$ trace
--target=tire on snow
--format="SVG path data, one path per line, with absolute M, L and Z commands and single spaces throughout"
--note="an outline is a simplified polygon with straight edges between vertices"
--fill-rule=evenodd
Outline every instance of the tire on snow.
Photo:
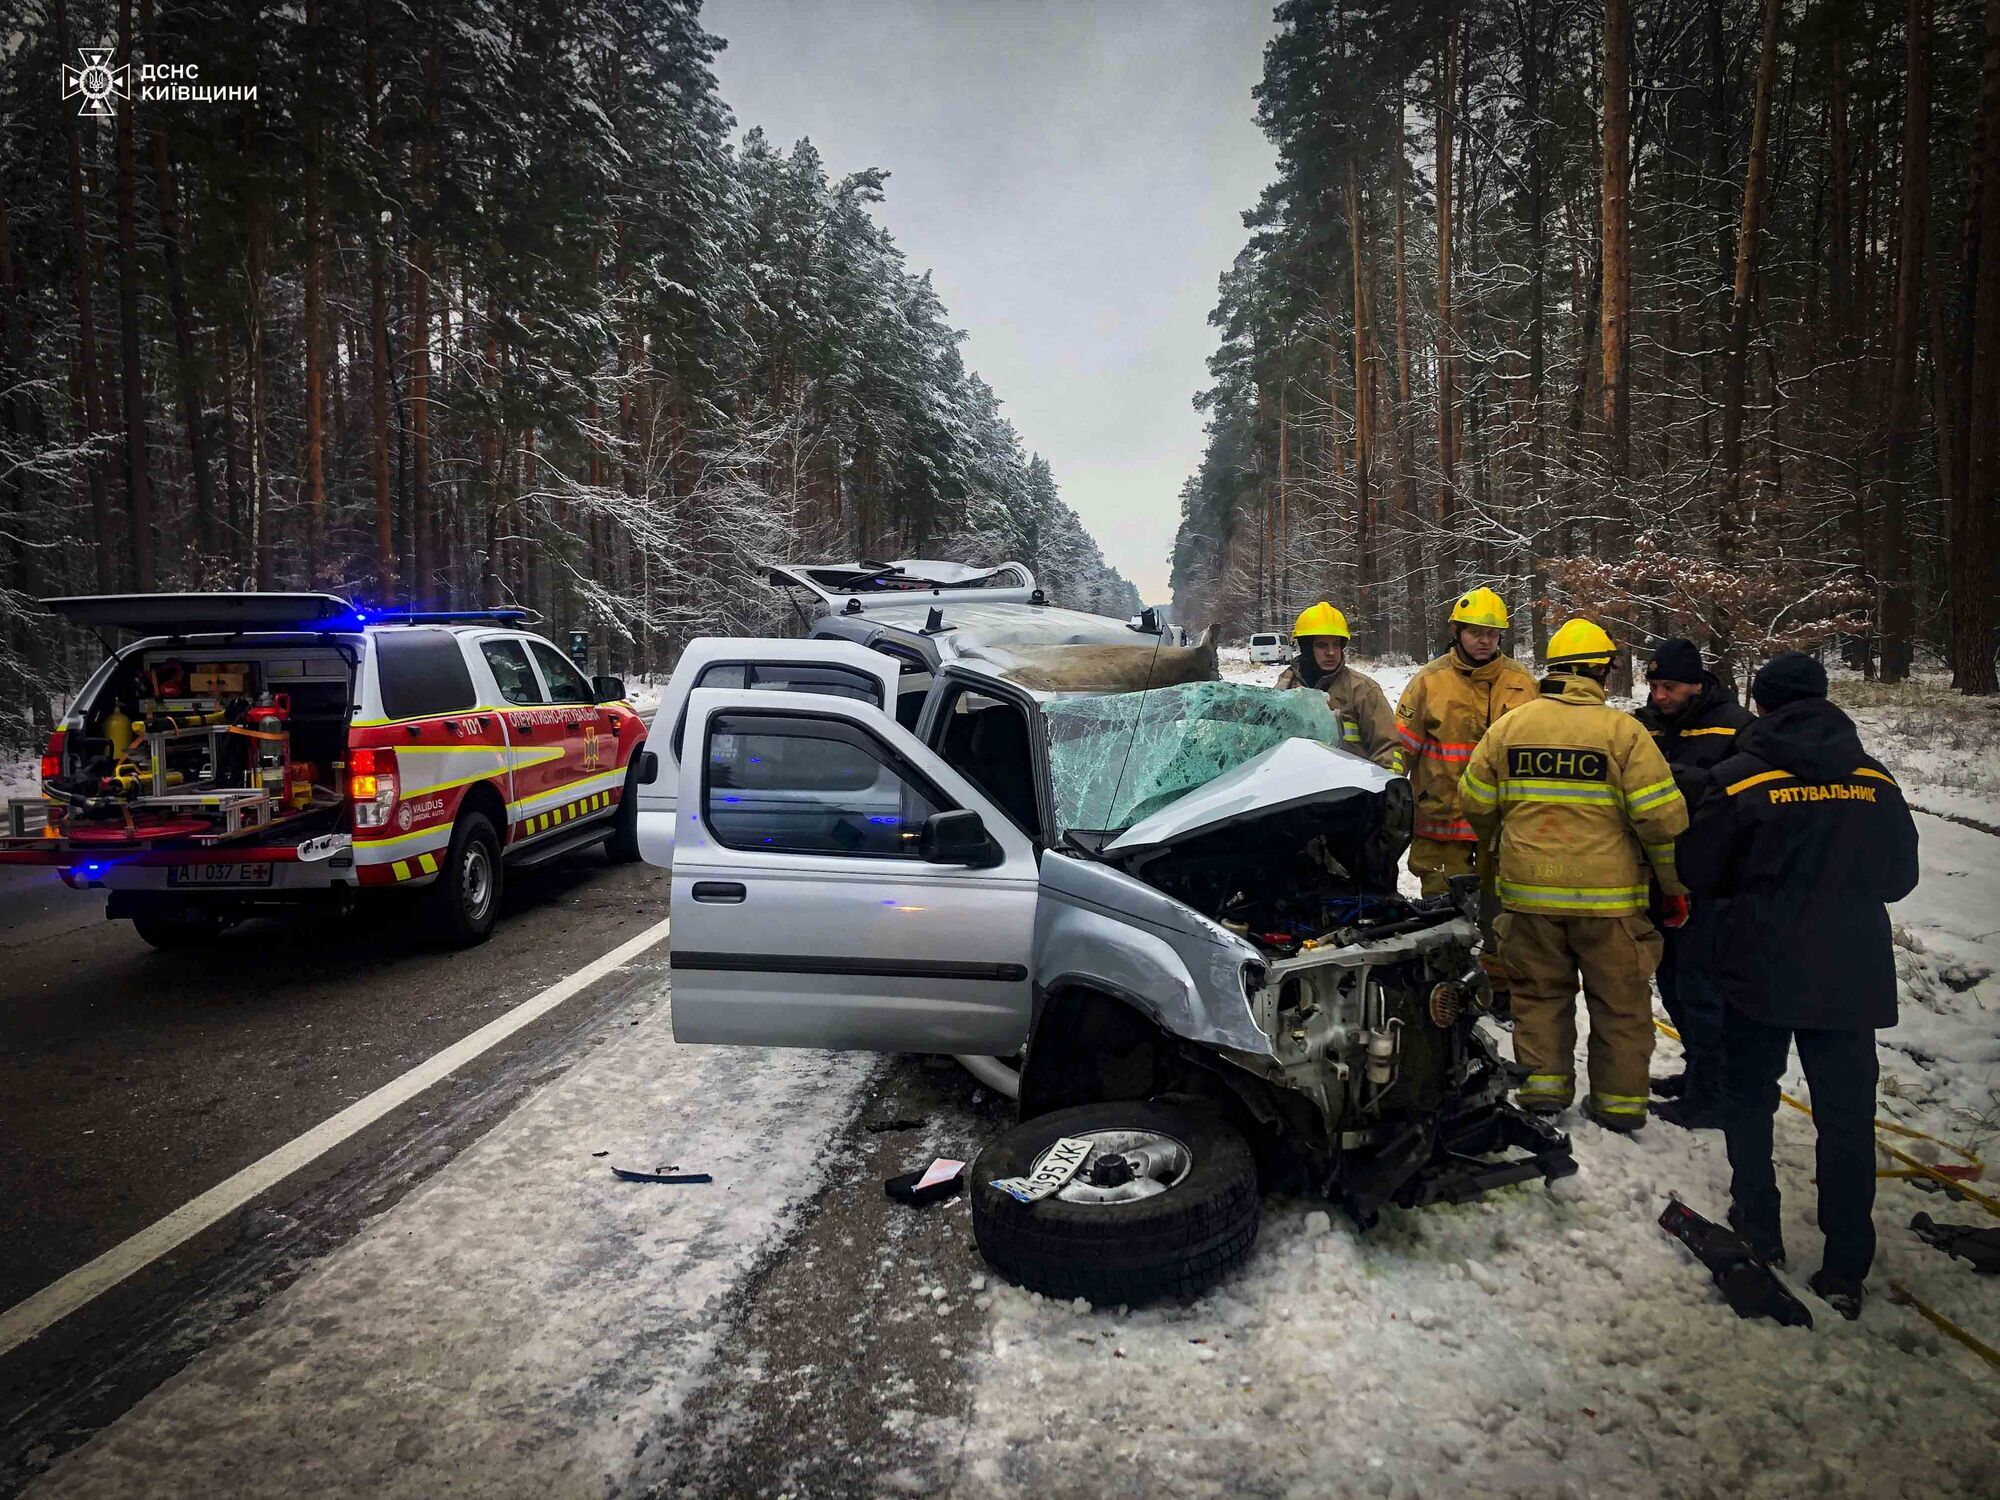
M 983 1255 L 994 1267 L 1029 1290 L 1064 1299 L 1081 1297 L 1096 1305 L 1136 1304 L 1156 1298 L 1199 1294 L 1248 1256 L 1257 1234 L 1260 1212 L 1257 1170 L 1251 1146 L 1239 1131 L 1218 1116 L 1181 1107 L 1137 1102 L 1111 1102 L 1061 1109 L 1016 1125 L 982 1150 L 973 1166 L 971 1199 L 976 1240 Z M 1105 1130 L 1143 1130 L 1173 1137 L 1187 1148 L 1193 1163 L 1187 1175 L 1165 1191 L 1133 1203 L 1079 1204 L 1054 1195 L 1026 1205 L 992 1185 L 995 1180 L 1026 1175 L 1042 1152 L 1063 1136 Z

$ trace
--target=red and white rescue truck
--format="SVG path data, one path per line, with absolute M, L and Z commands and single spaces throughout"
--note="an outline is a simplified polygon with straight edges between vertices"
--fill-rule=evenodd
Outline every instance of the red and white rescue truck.
M 520 628 L 524 611 L 374 614 L 327 593 L 222 593 L 70 597 L 42 602 L 76 625 L 142 637 L 114 651 L 86 681 L 41 758 L 42 797 L 10 801 L 0 840 L 0 864 L 54 866 L 69 886 L 108 890 L 108 918 L 128 918 L 155 947 L 183 946 L 209 939 L 260 908 L 321 900 L 352 901 L 359 891 L 402 889 L 427 906 L 426 925 L 443 941 L 467 946 L 489 935 L 507 872 L 600 842 L 614 861 L 637 859 L 632 786 L 646 730 L 618 678 L 588 677 L 550 642 Z

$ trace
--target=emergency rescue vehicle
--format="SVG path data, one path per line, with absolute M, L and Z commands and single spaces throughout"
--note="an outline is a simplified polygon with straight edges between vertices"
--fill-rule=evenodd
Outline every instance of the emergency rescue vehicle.
M 630 784 L 646 728 L 617 677 L 588 677 L 550 642 L 523 629 L 524 610 L 375 614 L 329 593 L 218 593 L 54 598 L 42 603 L 72 624 L 141 637 L 113 651 L 86 681 L 41 757 L 41 798 L 10 801 L 0 863 L 53 866 L 69 886 L 108 891 L 107 917 L 129 919 L 151 945 L 176 948 L 207 940 L 261 908 L 403 890 L 426 906 L 425 923 L 443 942 L 469 946 L 489 935 L 506 873 L 600 842 L 614 861 L 638 858 Z

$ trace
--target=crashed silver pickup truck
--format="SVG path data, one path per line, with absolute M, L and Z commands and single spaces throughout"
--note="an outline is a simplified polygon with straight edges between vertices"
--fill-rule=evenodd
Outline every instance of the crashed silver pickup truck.
M 1467 1199 L 1500 1184 L 1574 1171 L 1566 1138 L 1505 1104 L 1506 1073 L 1479 1018 L 1487 1003 L 1470 892 L 1423 902 L 1397 895 L 1395 870 L 1413 822 L 1408 783 L 1339 748 L 1340 726 L 1321 695 L 1217 681 L 1211 645 L 1183 645 L 1148 616 L 1129 623 L 1047 607 L 1017 564 L 1005 584 L 910 563 L 782 571 L 818 596 L 811 640 L 707 639 L 691 645 L 662 700 L 637 778 L 641 855 L 672 870 L 673 1027 L 688 1042 L 954 1053 L 1019 1100 L 1021 1123 L 987 1148 L 973 1170 L 976 1231 L 989 1260 L 1038 1291 L 1119 1303 L 1201 1288 L 1246 1254 L 1256 1234 L 1260 1182 L 1323 1190 L 1365 1227 L 1384 1205 Z M 890 593 L 813 587 L 827 578 L 895 577 Z

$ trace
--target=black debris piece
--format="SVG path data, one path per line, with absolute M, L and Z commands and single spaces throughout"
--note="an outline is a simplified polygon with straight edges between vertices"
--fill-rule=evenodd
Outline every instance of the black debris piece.
M 956 1169 L 924 1186 L 918 1186 L 927 1175 L 936 1176 L 929 1168 L 892 1177 L 884 1181 L 885 1195 L 894 1201 L 919 1208 L 954 1197 L 963 1190 L 965 1163 L 955 1163 Z
M 1707 1269 L 1726 1300 L 1739 1317 L 1768 1317 L 1784 1326 L 1813 1328 L 1810 1312 L 1739 1234 L 1706 1218 L 1675 1198 L 1660 1216 L 1660 1226 L 1684 1244 Z
M 1913 1217 L 1910 1227 L 1923 1242 L 1953 1257 L 1967 1261 L 1976 1273 L 1984 1275 L 2000 1274 L 2000 1229 L 1949 1223 L 1936 1223 L 1927 1213 L 1919 1212 Z

